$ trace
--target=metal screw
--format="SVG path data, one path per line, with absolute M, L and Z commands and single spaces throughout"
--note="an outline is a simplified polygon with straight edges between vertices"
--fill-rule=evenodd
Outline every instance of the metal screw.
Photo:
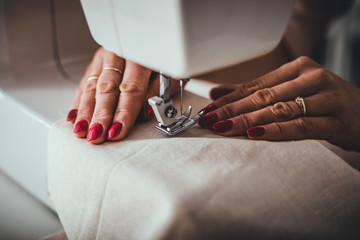
M 176 116 L 177 112 L 176 108 L 172 106 L 168 106 L 165 111 L 165 115 L 169 118 L 172 118 Z

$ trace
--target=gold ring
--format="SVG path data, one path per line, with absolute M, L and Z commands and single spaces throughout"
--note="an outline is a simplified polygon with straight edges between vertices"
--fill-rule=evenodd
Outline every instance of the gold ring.
M 297 104 L 301 111 L 302 115 L 302 116 L 306 116 L 307 110 L 306 112 L 306 107 L 304 99 L 301 97 L 296 97 L 294 101 L 295 101 L 296 105 Z
M 123 73 L 120 69 L 112 67 L 104 67 L 103 70 L 111 70 L 115 71 L 121 75 L 122 77 Z
M 99 78 L 99 75 L 94 75 L 90 76 L 87 80 L 87 81 L 96 80 Z

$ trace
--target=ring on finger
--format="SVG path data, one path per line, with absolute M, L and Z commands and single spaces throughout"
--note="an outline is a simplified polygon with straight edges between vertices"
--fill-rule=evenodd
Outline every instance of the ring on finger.
M 95 80 L 99 79 L 99 75 L 92 75 L 86 80 L 88 81 Z
M 113 67 L 104 67 L 103 70 L 111 70 L 116 72 L 120 74 L 121 77 L 123 75 L 123 71 L 120 70 L 120 69 Z
M 306 116 L 306 107 L 304 99 L 301 97 L 296 97 L 294 101 L 295 101 L 296 105 L 297 104 L 301 111 L 302 115 L 302 116 Z

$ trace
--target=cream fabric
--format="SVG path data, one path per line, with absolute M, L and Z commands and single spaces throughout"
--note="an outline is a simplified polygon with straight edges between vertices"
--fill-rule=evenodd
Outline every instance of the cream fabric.
M 360 239 L 360 173 L 318 142 L 310 140 L 303 141 L 283 142 L 251 141 L 244 137 L 227 138 L 219 136 L 208 130 L 195 127 L 175 137 L 169 137 L 154 129 L 155 121 L 137 124 L 126 140 L 114 143 L 107 143 L 95 146 L 82 139 L 75 138 L 71 132 L 72 126 L 64 121 L 58 121 L 53 127 L 49 136 L 48 166 L 49 190 L 66 233 L 69 239 L 257 239 L 304 239 L 325 238 Z M 208 100 L 186 92 L 185 101 L 195 103 L 195 111 L 205 105 Z

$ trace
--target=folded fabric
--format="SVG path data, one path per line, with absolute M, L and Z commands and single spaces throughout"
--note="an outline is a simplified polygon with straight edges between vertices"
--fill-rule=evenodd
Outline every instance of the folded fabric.
M 111 142 L 100 145 L 91 145 L 84 139 L 73 137 L 71 124 L 60 120 L 53 127 L 49 135 L 48 168 L 49 190 L 66 233 L 69 239 L 317 239 L 327 238 L 360 239 L 360 173 L 318 142 L 313 140 L 282 142 L 252 141 L 244 137 L 221 137 L 208 130 L 196 126 L 174 137 L 169 137 L 154 128 L 156 121 L 136 124 L 128 138 L 119 142 Z M 209 101 L 186 92 L 185 103 L 196 103 L 195 109 L 202 107 Z

